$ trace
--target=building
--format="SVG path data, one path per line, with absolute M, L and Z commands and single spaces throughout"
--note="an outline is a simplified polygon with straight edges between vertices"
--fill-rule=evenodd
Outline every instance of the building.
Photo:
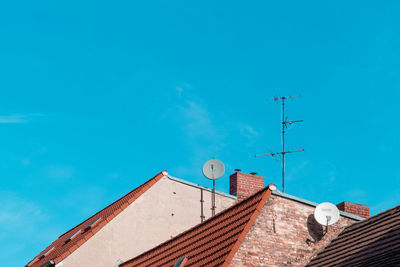
M 363 219 L 358 216 L 341 211 L 339 220 L 335 225 L 331 226 L 326 234 L 322 226 L 315 222 L 313 217 L 314 209 L 317 204 L 277 191 L 275 185 L 270 185 L 251 196 L 202 223 L 159 245 L 148 251 L 121 264 L 120 267 L 143 266 L 173 266 L 177 261 L 185 259 L 185 266 L 232 266 L 236 267 L 249 266 L 303 266 L 344 229 L 348 226 Z M 252 183 L 252 176 L 236 173 L 234 179 Z
M 351 225 L 346 228 L 324 249 L 315 257 L 311 260 L 307 266 L 400 266 L 400 205 L 380 213 L 365 220 Z
M 264 188 L 264 178 L 256 175 L 237 172 L 230 176 L 230 195 L 217 192 L 216 198 L 217 214 L 211 218 L 211 190 L 170 176 L 167 172 L 163 171 L 123 197 L 61 236 L 31 261 L 28 265 L 33 267 L 52 266 L 173 266 L 178 263 L 182 266 L 305 266 L 328 266 L 335 262 L 361 262 L 368 255 L 375 258 L 377 263 L 392 263 L 386 260 L 394 253 L 399 254 L 399 207 L 368 219 L 369 213 L 368 206 L 347 202 L 343 202 L 337 205 L 340 211 L 339 221 L 327 229 L 316 222 L 313 216 L 317 204 L 279 191 L 271 184 Z M 394 261 L 399 263 L 399 256 Z
M 120 262 L 131 258 L 147 250 L 197 224 L 211 216 L 211 190 L 170 176 L 167 172 L 163 171 L 140 186 L 70 230 L 63 234 L 35 257 L 27 266 L 38 267 L 45 265 L 62 267 L 97 266 L 113 266 Z M 220 212 L 235 203 L 236 197 L 216 191 L 216 212 Z

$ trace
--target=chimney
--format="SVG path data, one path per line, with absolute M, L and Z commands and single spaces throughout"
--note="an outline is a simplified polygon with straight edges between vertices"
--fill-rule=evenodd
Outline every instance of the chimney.
M 369 216 L 369 206 L 345 201 L 341 203 L 336 205 L 339 210 L 356 215 L 364 218 L 368 218 Z
M 256 173 L 252 174 L 248 174 L 240 172 L 236 172 L 230 176 L 230 194 L 233 195 L 237 196 L 237 200 L 241 201 L 242 200 L 264 188 L 264 177 L 256 175 Z

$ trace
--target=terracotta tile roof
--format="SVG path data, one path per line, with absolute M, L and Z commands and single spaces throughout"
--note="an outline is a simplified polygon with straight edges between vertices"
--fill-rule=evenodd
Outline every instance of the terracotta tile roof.
M 108 206 L 83 222 L 63 234 L 56 240 L 33 259 L 27 266 L 32 267 L 37 267 L 41 266 L 52 259 L 56 264 L 63 260 L 91 237 L 110 221 L 114 218 L 153 185 L 163 177 L 165 172 L 161 172 L 143 184 Z
M 310 262 L 307 266 L 396 266 L 400 266 L 400 205 L 383 212 L 368 219 L 351 225 L 344 230 L 322 251 L 314 258 Z
M 271 193 L 271 190 L 267 187 L 250 197 L 196 226 L 188 230 L 174 238 L 136 257 L 121 264 L 120 267 L 136 266 L 172 266 L 181 258 L 185 256 L 187 259 L 185 266 L 227 266 L 232 259 Z

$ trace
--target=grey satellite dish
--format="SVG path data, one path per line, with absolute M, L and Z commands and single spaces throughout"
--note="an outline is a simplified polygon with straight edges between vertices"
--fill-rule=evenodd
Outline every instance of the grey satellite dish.
M 322 203 L 317 206 L 314 212 L 314 216 L 317 222 L 323 226 L 327 226 L 335 224 L 339 219 L 339 210 L 334 204 L 326 202 Z
M 212 180 L 215 180 L 223 176 L 225 169 L 224 165 L 221 161 L 214 159 L 210 159 L 212 160 L 208 160 L 203 166 L 202 170 L 205 177 Z

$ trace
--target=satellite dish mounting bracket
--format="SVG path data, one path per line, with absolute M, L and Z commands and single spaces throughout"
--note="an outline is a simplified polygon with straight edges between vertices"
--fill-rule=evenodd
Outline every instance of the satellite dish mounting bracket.
M 328 232 L 329 226 L 335 224 L 339 219 L 339 211 L 336 206 L 331 203 L 325 202 L 326 203 L 322 203 L 317 206 L 314 212 L 314 216 L 316 220 L 321 226 L 325 228 L 322 233 L 324 237 Z
M 216 207 L 215 202 L 215 180 L 216 180 L 224 175 L 225 169 L 224 164 L 220 161 L 216 159 L 213 156 L 213 159 L 207 161 L 203 166 L 202 170 L 205 177 L 213 181 L 212 198 L 212 209 L 211 207 L 213 217 L 215 214 Z

